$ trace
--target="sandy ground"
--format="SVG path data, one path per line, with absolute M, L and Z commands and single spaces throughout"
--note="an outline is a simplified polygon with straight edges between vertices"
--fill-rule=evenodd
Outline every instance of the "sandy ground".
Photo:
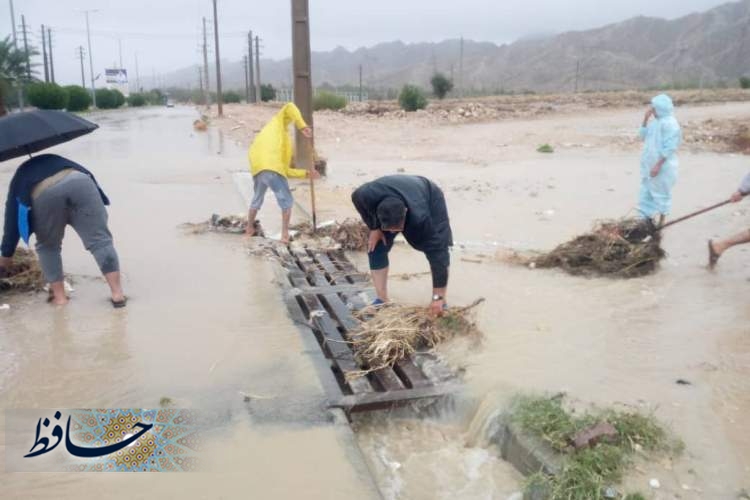
M 508 395 L 520 391 L 564 391 L 579 401 L 607 405 L 623 405 L 654 413 L 686 441 L 687 451 L 680 461 L 641 465 L 627 482 L 631 490 L 647 492 L 651 498 L 735 498 L 750 476 L 750 429 L 744 416 L 750 409 L 750 332 L 746 293 L 750 271 L 747 247 L 728 253 L 715 273 L 706 271 L 706 239 L 744 230 L 749 222 L 747 204 L 728 207 L 669 229 L 664 245 L 669 255 L 656 275 L 629 281 L 572 278 L 556 271 L 532 271 L 503 263 L 507 249 L 547 249 L 590 228 L 594 220 L 632 214 L 637 197 L 639 145 L 635 135 L 643 114 L 643 106 L 623 108 L 615 105 L 586 110 L 567 107 L 544 115 L 456 124 L 422 115 L 359 116 L 328 111 L 315 114 L 316 147 L 329 161 L 329 178 L 317 184 L 319 220 L 355 215 L 348 198 L 353 187 L 378 176 L 400 172 L 425 175 L 439 183 L 446 193 L 456 242 L 451 271 L 450 301 L 462 305 L 481 295 L 489 300 L 478 316 L 487 338 L 479 351 L 448 347 L 443 353 L 452 363 L 465 367 L 468 387 L 477 400 L 490 398 L 498 408 Z M 359 433 L 388 496 L 395 498 L 427 498 L 436 479 L 424 472 L 425 462 L 439 468 L 447 456 L 473 470 L 474 480 L 449 481 L 455 488 L 441 484 L 447 495 L 474 497 L 481 491 L 502 491 L 497 482 L 507 484 L 512 474 L 460 444 L 468 440 L 467 427 L 450 424 L 436 432 L 434 423 L 415 429 L 413 422 L 376 421 Z M 681 152 L 681 177 L 675 192 L 674 214 L 682 214 L 727 198 L 750 167 L 750 156 L 717 152 L 714 143 L 688 140 Z M 741 125 L 750 121 L 750 102 L 721 102 L 679 106 L 677 114 L 689 139 L 708 121 Z M 240 144 L 246 145 L 276 108 L 227 105 L 225 118 L 213 122 Z M 392 299 L 416 304 L 429 300 L 429 277 L 391 283 Z M 393 273 L 427 271 L 425 259 L 403 246 L 392 257 Z M 300 208 L 310 207 L 306 183 L 294 183 Z M 537 154 L 536 148 L 546 142 L 555 147 L 555 154 Z M 659 477 L 663 488 L 651 492 L 647 481 Z M 437 432 L 448 445 L 436 446 L 432 437 Z M 262 215 L 276 225 L 274 208 Z M 367 260 L 361 255 L 352 255 L 364 269 Z M 692 386 L 677 385 L 678 378 L 692 381 Z M 403 467 L 389 466 L 399 456 Z

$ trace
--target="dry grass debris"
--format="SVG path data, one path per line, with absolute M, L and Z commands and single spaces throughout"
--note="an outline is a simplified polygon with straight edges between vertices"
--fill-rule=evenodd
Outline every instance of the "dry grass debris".
M 0 293 L 21 292 L 33 292 L 42 290 L 45 284 L 42 272 L 34 251 L 18 248 L 14 256 L 11 267 L 7 271 L 6 276 L 0 276 Z
M 485 300 L 479 298 L 469 306 L 449 309 L 442 317 L 433 317 L 425 307 L 390 304 L 365 308 L 354 315 L 360 322 L 359 328 L 353 332 L 350 340 L 358 360 L 369 368 L 348 375 L 351 377 L 362 376 L 386 367 L 391 367 L 400 360 L 410 356 L 421 349 L 429 349 L 456 337 L 473 336 L 480 339 L 481 335 L 472 318 L 472 310 Z

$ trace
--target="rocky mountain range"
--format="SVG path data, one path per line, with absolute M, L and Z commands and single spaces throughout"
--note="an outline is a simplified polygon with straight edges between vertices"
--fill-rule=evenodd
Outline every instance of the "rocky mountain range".
M 452 39 L 437 43 L 405 43 L 396 41 L 350 51 L 343 48 L 312 54 L 314 84 L 338 87 L 357 84 L 361 64 L 364 86 L 373 89 L 396 89 L 409 82 L 428 87 L 430 78 L 436 70 L 452 76 L 458 89 L 462 87 L 467 92 L 535 91 L 552 92 L 646 88 L 671 85 L 682 86 L 714 85 L 724 83 L 735 85 L 739 76 L 750 75 L 750 0 L 743 0 L 672 20 L 638 17 L 596 29 L 545 36 L 528 37 L 505 45 L 467 40 Z M 262 80 L 283 88 L 291 85 L 291 59 L 261 61 Z M 245 88 L 242 62 L 227 61 L 221 64 L 226 88 Z M 166 84 L 178 86 L 196 86 L 196 68 L 192 66 L 165 76 Z M 463 62 L 460 56 L 463 42 Z

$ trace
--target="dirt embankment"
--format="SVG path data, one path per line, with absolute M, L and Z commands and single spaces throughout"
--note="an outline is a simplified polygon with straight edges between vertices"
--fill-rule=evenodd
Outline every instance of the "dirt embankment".
M 614 113 L 623 110 L 644 109 L 655 92 L 627 91 L 597 93 L 499 96 L 468 99 L 431 100 L 426 109 L 408 114 L 400 109 L 396 101 L 373 101 L 362 103 L 351 103 L 341 111 L 316 111 L 315 117 L 316 136 L 323 146 L 338 146 L 339 142 L 352 142 L 352 136 L 359 138 L 377 135 L 383 143 L 392 143 L 407 131 L 414 140 L 427 140 L 434 135 L 428 131 L 438 128 L 474 123 L 502 123 L 533 120 L 538 118 L 573 117 L 610 110 Z M 744 119 L 724 116 L 710 119 L 681 119 L 684 139 L 683 147 L 695 152 L 741 153 L 750 154 L 750 131 Z M 209 118 L 226 133 L 239 142 L 246 144 L 280 108 L 281 103 L 264 103 L 250 106 L 238 104 L 225 106 L 225 118 L 218 121 L 213 113 Z M 678 107 L 694 107 L 750 101 L 750 91 L 738 89 L 669 92 Z M 546 141 L 562 147 L 569 143 L 599 144 L 627 149 L 641 147 L 636 133 L 624 134 L 615 127 L 610 133 L 606 131 L 579 137 L 559 137 L 557 143 L 552 137 Z M 395 137 L 387 136 L 394 131 Z
M 653 91 L 626 91 L 622 92 L 609 92 L 566 94 L 537 94 L 496 96 L 471 99 L 460 99 L 432 100 L 426 109 L 410 114 L 400 109 L 397 101 L 372 101 L 364 103 L 352 103 L 340 112 L 324 111 L 320 114 L 337 113 L 375 118 L 418 118 L 446 123 L 460 123 L 490 121 L 518 118 L 530 118 L 559 113 L 573 112 L 598 109 L 645 107 L 657 92 Z M 677 106 L 750 101 L 750 91 L 739 89 L 712 89 L 669 92 Z

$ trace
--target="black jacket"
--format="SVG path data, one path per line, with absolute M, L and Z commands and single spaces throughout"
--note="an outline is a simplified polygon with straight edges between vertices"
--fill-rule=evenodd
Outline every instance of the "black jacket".
M 427 253 L 446 249 L 454 244 L 444 195 L 438 186 L 425 177 L 405 175 L 393 175 L 382 177 L 362 185 L 352 193 L 352 201 L 365 223 L 371 230 L 382 229 L 376 214 L 379 203 L 386 197 L 399 197 L 408 208 L 403 234 L 408 243 L 416 249 Z
M 20 232 L 21 222 L 19 218 L 23 212 L 19 210 L 19 204 L 28 207 L 32 207 L 31 193 L 36 184 L 64 169 L 74 169 L 90 176 L 96 184 L 93 174 L 79 164 L 60 156 L 52 154 L 42 154 L 29 159 L 19 166 L 10 183 L 5 208 L 4 221 L 4 231 L 0 250 L 3 257 L 12 257 L 20 239 Z M 109 206 L 109 200 L 97 184 L 103 203 Z M 29 213 L 28 222 L 30 233 L 33 233 L 32 217 Z

